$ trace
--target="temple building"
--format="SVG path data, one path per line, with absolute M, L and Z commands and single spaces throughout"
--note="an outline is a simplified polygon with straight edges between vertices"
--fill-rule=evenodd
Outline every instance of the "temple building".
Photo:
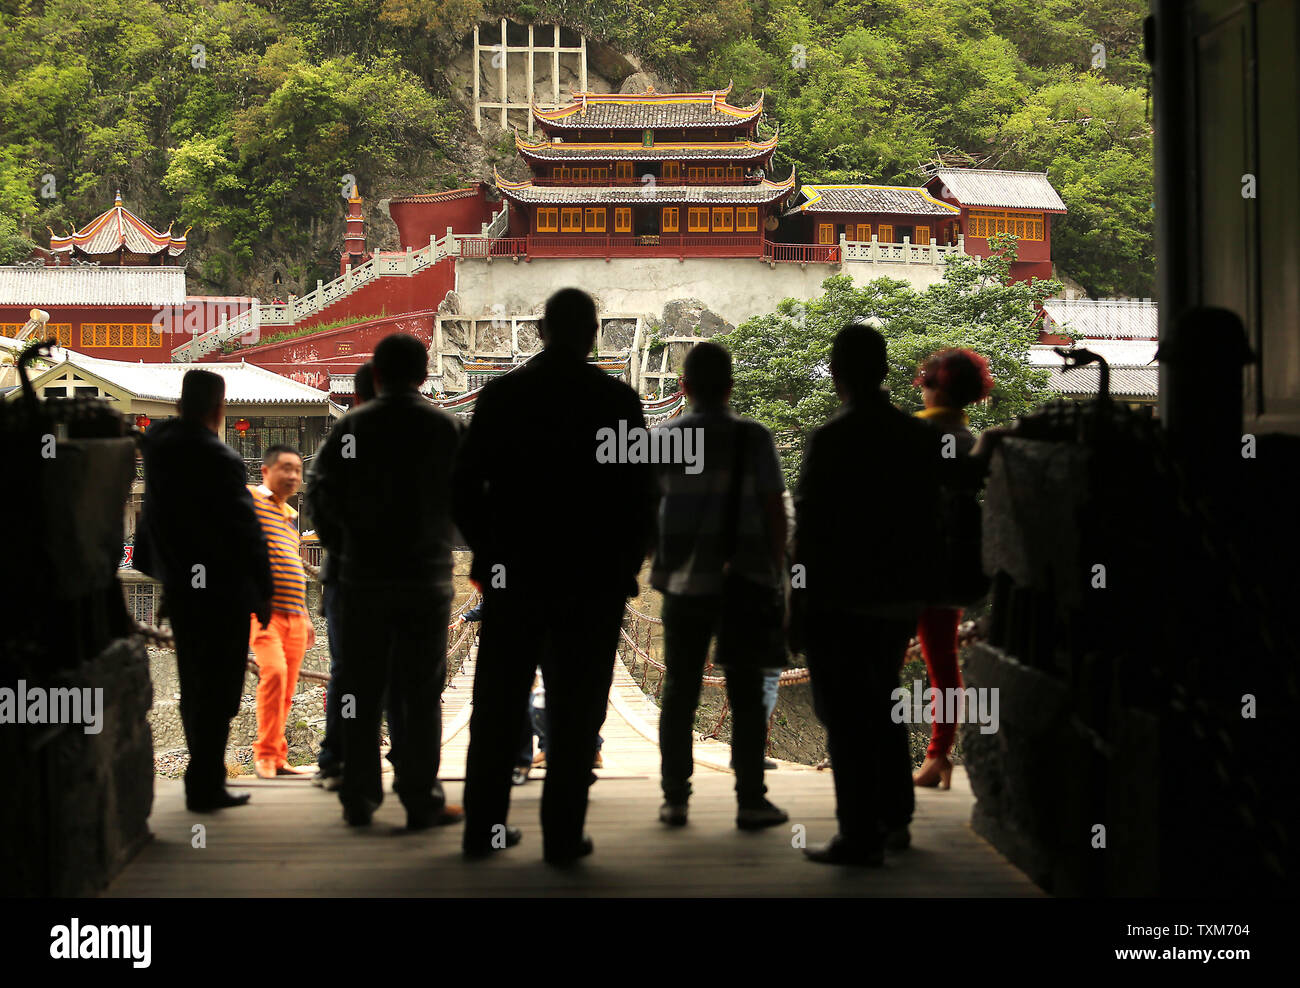
M 1100 370 L 1096 364 L 1066 369 L 1057 347 L 1089 350 L 1106 360 L 1109 371 L 1109 396 L 1134 406 L 1154 406 L 1159 398 L 1158 325 L 1158 304 L 1149 299 L 1106 299 L 1054 298 L 1045 300 L 1035 322 L 1039 328 L 1039 342 L 1029 348 L 1028 364 L 1048 371 L 1048 386 L 1064 397 L 1086 400 L 1097 396 L 1100 385 Z
M 38 249 L 28 261 L 0 267 L 0 336 L 15 338 L 21 331 L 34 307 L 50 314 L 42 332 L 61 346 L 93 358 L 163 364 L 175 359 L 175 350 L 215 326 L 248 311 L 258 300 L 247 296 L 199 296 L 187 294 L 185 269 L 179 258 L 187 247 L 186 234 L 173 236 L 170 228 L 161 232 L 126 208 L 119 191 L 112 207 L 81 228 L 61 237 L 51 231 L 50 250 Z
M 0 336 L 16 337 L 34 307 L 51 314 L 44 329 L 45 337 L 56 339 L 60 345 L 96 357 L 128 361 L 168 362 L 174 347 L 185 340 L 184 323 L 187 301 L 184 270 L 176 266 L 102 266 L 91 263 L 66 266 L 49 266 L 38 264 L 0 267 Z
M 572 103 L 550 111 L 531 105 L 531 116 L 544 138 L 530 141 L 516 134 L 516 147 L 533 172 L 528 181 L 509 181 L 494 172 L 495 183 L 511 207 L 509 236 L 523 254 L 534 256 L 762 257 L 765 231 L 776 228 L 780 204 L 794 191 L 795 173 L 778 182 L 767 177 L 778 135 L 760 136 L 763 99 L 742 108 L 727 102 L 727 89 L 693 93 L 575 93 Z
M 791 221 L 803 242 L 827 245 L 838 244 L 840 240 L 863 243 L 876 239 L 879 244 L 907 243 L 924 246 L 934 243 L 945 246 L 957 245 L 960 234 L 960 209 L 933 198 L 924 188 L 875 185 L 822 185 L 804 184 L 800 191 L 805 198 L 786 212 L 785 217 Z
M 67 263 L 68 259 L 87 261 L 104 266 L 153 266 L 174 264 L 177 257 L 185 250 L 188 230 L 178 237 L 172 235 L 170 226 L 166 231 L 159 231 L 124 207 L 119 189 L 113 207 L 101 214 L 80 230 L 75 230 L 64 236 L 57 236 L 51 228 L 50 253 L 61 263 Z
M 976 257 L 990 256 L 989 239 L 1001 231 L 1018 237 L 1017 258 L 1011 269 L 1012 281 L 1052 278 L 1051 216 L 1065 214 L 1066 206 L 1044 173 L 931 166 L 924 170 L 929 179 L 922 187 L 862 184 L 804 185 L 800 190 L 803 199 L 785 212 L 780 238 L 822 245 L 845 244 L 846 258 L 858 257 L 873 260 L 906 260 L 927 254 L 937 257 L 951 249 Z
M 935 198 L 958 207 L 966 252 L 977 257 L 990 256 L 989 239 L 996 233 L 1011 233 L 1018 237 L 1018 260 L 1012 267 L 1012 280 L 1049 279 L 1053 274 L 1051 255 L 1051 216 L 1067 213 L 1065 204 L 1044 173 L 986 169 L 952 168 L 931 165 L 924 169 L 929 178 L 924 188 Z

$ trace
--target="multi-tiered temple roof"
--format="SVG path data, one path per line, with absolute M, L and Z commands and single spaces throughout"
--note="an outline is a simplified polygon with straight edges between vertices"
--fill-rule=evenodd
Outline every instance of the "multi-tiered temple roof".
M 749 107 L 735 107 L 726 101 L 732 87 L 730 83 L 725 89 L 693 93 L 660 94 L 650 90 L 643 94 L 574 93 L 574 102 L 552 110 L 543 110 L 533 104 L 531 108 L 535 120 L 545 133 L 562 135 L 576 130 L 688 128 L 692 129 L 731 128 L 741 125 L 755 126 L 763 111 L 762 97 Z
M 185 250 L 187 232 L 177 237 L 172 235 L 170 227 L 164 232 L 157 230 L 125 207 L 119 190 L 113 207 L 98 216 L 83 228 L 60 237 L 51 229 L 50 251 L 56 255 L 68 255 L 105 264 L 133 265 L 167 263 Z
M 795 191 L 794 171 L 781 181 L 767 175 L 779 136 L 759 134 L 764 99 L 742 107 L 729 104 L 730 85 L 724 89 L 691 93 L 574 93 L 571 104 L 552 110 L 530 109 L 544 140 L 528 140 L 516 134 L 516 148 L 533 173 L 529 180 L 511 181 L 494 172 L 497 187 L 518 213 L 510 232 L 527 237 L 527 253 L 762 256 L 764 231 L 773 228 L 780 205 Z
M 659 142 L 650 146 L 630 145 L 625 142 L 570 142 L 529 141 L 516 135 L 516 147 L 521 156 L 530 162 L 621 160 L 654 161 L 689 159 L 725 159 L 738 162 L 762 163 L 770 159 L 779 138 L 776 133 L 764 140 L 671 142 Z

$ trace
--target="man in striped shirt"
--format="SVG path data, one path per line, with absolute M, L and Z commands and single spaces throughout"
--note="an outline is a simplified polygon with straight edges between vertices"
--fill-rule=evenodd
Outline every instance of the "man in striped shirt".
M 254 749 L 254 769 L 259 778 L 304 774 L 288 765 L 285 726 L 305 652 L 314 644 L 314 628 L 306 606 L 306 576 L 301 557 L 296 511 L 286 503 L 301 487 L 303 462 L 299 452 L 285 445 L 271 445 L 262 457 L 262 485 L 248 485 L 256 514 L 266 538 L 274 586 L 271 622 L 264 628 L 254 615 L 251 624 L 251 645 L 259 670 L 257 697 L 257 737 Z

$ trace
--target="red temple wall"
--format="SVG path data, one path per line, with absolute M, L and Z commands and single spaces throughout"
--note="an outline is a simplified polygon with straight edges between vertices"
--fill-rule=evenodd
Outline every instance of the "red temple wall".
M 945 242 L 943 232 L 945 227 L 956 226 L 959 220 L 956 213 L 951 218 L 940 216 L 919 216 L 907 214 L 820 212 L 804 214 L 805 225 L 803 229 L 806 243 L 816 243 L 818 223 L 832 223 L 837 229 L 835 242 L 838 243 L 838 226 L 847 226 L 846 239 L 853 240 L 855 236 L 851 235 L 858 224 L 870 223 L 872 235 L 878 235 L 878 228 L 882 223 L 897 227 L 930 226 L 931 240 L 941 244 Z M 902 243 L 901 238 L 896 233 L 891 242 Z M 957 240 L 955 232 L 951 239 Z
M 98 358 L 136 362 L 169 362 L 172 348 L 190 339 L 181 320 L 174 320 L 169 328 L 166 319 L 154 322 L 160 311 L 160 306 L 75 306 L 43 305 L 38 307 L 49 313 L 51 325 L 71 324 L 71 337 L 68 346 L 74 351 Z M 130 324 L 134 325 L 145 324 L 158 325 L 161 329 L 159 346 L 104 346 L 82 345 L 81 330 L 84 323 Z M 26 324 L 33 306 L 0 305 L 0 323 Z
M 383 276 L 373 280 L 297 324 L 297 327 L 306 327 L 333 322 L 343 318 L 367 316 L 395 315 L 428 309 L 436 309 L 455 284 L 455 259 L 446 258 L 412 276 Z M 263 326 L 263 336 L 283 330 L 273 326 Z
M 522 207 L 511 204 L 509 205 L 507 235 L 511 237 L 527 237 L 531 231 L 532 217 L 531 207 Z
M 390 316 L 305 336 L 244 349 L 235 353 L 211 358 L 223 362 L 245 361 L 320 390 L 329 391 L 329 374 L 354 374 L 361 364 L 370 359 L 378 342 L 392 333 L 407 333 L 416 337 L 428 347 L 433 343 L 436 309 Z
M 431 237 L 439 240 L 444 237 L 449 225 L 456 234 L 480 235 L 482 224 L 491 221 L 494 209 L 499 210 L 500 206 L 486 201 L 486 187 L 480 184 L 476 195 L 439 202 L 391 202 L 389 206 L 390 216 L 398 227 L 400 248 L 404 250 L 408 246 L 417 249 L 428 246 Z
M 1045 213 L 1040 210 L 1024 210 L 1004 209 L 999 211 L 1003 212 L 1037 216 L 1042 215 L 1044 222 L 1044 237 L 1043 241 L 1021 240 L 1017 243 L 1019 263 L 1048 261 L 1050 270 L 1051 250 L 1051 230 L 1053 214 Z M 966 252 L 974 256 L 985 257 L 991 254 L 988 238 L 974 237 L 967 233 L 965 237 Z M 969 208 L 962 207 L 962 224 L 964 230 L 969 228 Z

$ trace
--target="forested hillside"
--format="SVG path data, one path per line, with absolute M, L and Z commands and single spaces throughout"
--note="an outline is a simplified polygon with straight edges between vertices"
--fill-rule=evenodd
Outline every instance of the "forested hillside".
M 190 271 L 213 289 L 239 291 L 269 254 L 300 257 L 304 277 L 337 269 L 337 253 L 314 234 L 342 217 L 341 176 L 352 173 L 366 190 L 428 191 L 486 177 L 467 150 L 481 143 L 464 108 L 455 102 L 439 69 L 482 16 L 561 24 L 634 55 L 682 89 L 735 85 L 733 103 L 765 93 L 769 120 L 782 128 L 776 174 L 796 165 L 801 180 L 919 184 L 916 167 L 940 153 L 988 167 L 1046 170 L 1071 211 L 1056 227 L 1053 252 L 1060 269 L 1096 296 L 1153 294 L 1152 148 L 1141 47 L 1142 0 L 584 0 L 490 3 L 460 0 L 0 0 L 0 262 L 21 255 L 26 237 L 45 243 L 47 227 L 83 223 L 110 204 L 117 187 L 148 220 L 192 225 Z

